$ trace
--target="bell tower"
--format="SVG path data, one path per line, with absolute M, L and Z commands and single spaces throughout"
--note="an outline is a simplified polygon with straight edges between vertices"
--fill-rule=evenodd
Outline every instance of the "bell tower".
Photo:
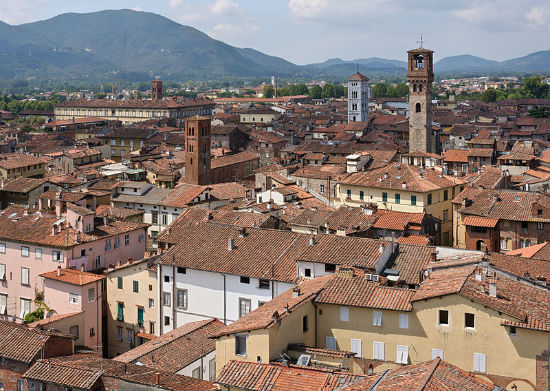
M 348 123 L 355 122 L 364 122 L 368 121 L 368 102 L 370 95 L 369 79 L 365 76 L 359 73 L 359 69 L 355 74 L 348 79 Z
M 432 85 L 434 77 L 433 70 L 433 51 L 428 49 L 422 48 L 422 41 L 420 48 L 408 51 L 408 68 L 407 79 L 409 86 L 409 152 L 436 152 L 432 130 Z
M 210 183 L 211 158 L 211 121 L 209 117 L 194 116 L 186 118 L 185 123 L 185 182 L 191 184 L 202 185 L 206 185 Z

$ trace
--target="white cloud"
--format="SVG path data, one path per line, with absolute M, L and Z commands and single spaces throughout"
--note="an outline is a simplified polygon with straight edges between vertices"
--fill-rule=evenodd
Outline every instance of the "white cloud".
M 175 9 L 181 6 L 183 2 L 182 0 L 168 0 L 168 6 L 173 9 Z
M 259 26 L 253 23 L 235 24 L 226 23 L 224 24 L 220 23 L 213 27 L 214 35 L 222 37 L 226 34 L 255 33 L 259 30 Z
M 529 9 L 525 15 L 530 27 L 537 29 L 547 29 L 550 24 L 550 20 L 549 16 L 550 14 L 550 10 L 548 6 L 534 6 Z
M 132 8 L 132 10 L 137 11 L 143 11 L 143 9 L 139 6 L 134 6 L 136 7 Z
M 1 2 L 2 11 L 0 15 L 0 20 L 6 23 L 14 25 L 23 23 L 28 22 L 32 20 L 32 15 L 34 10 L 42 6 L 45 2 L 45 0 L 38 0 L 34 1 L 26 0 L 2 0 Z
M 211 4 L 209 7 L 215 15 L 226 16 L 230 16 L 240 14 L 241 10 L 239 4 L 233 1 L 229 0 L 216 0 L 215 3 Z

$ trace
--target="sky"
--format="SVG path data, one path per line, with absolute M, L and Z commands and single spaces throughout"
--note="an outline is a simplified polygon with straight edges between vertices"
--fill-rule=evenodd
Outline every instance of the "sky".
M 321 62 L 337 56 L 345 60 L 373 57 L 406 60 L 406 50 L 417 47 L 421 34 L 425 42 L 423 46 L 435 50 L 435 59 L 461 54 L 470 54 L 493 60 L 505 60 L 550 48 L 550 2 L 545 0 L 327 0 L 74 0 L 0 0 L 0 20 L 13 25 L 45 19 L 67 12 L 91 12 L 106 9 L 130 9 L 152 12 L 165 16 L 179 23 L 194 27 L 217 39 L 238 47 L 250 47 L 268 54 L 278 56 L 298 64 Z

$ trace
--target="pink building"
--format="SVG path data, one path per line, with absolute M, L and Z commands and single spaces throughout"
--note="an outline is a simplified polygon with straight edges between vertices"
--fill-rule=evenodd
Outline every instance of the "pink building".
M 95 350 L 100 349 L 102 338 L 102 303 L 104 295 L 103 283 L 105 276 L 74 269 L 63 269 L 59 265 L 56 270 L 41 274 L 44 290 L 44 302 L 50 310 L 47 314 L 46 318 L 63 318 L 58 315 L 76 314 L 68 320 L 64 321 L 69 330 L 60 330 L 74 335 L 82 345 Z M 52 327 L 57 328 L 54 323 Z
M 66 202 L 66 212 L 62 213 L 60 204 L 56 209 L 57 214 L 11 206 L 0 212 L 0 319 L 22 318 L 36 308 L 35 299 L 39 303 L 44 289 L 44 280 L 38 275 L 57 270 L 58 265 L 64 269 L 75 268 L 90 271 L 108 267 L 128 258 L 141 259 L 144 255 L 147 224 L 122 221 L 109 221 L 106 217 L 97 218 L 91 209 Z M 63 304 L 51 302 L 54 308 Z

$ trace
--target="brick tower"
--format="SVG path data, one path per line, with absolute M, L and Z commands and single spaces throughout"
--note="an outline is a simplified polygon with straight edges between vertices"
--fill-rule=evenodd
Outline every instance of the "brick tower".
M 163 96 L 162 87 L 162 81 L 160 80 L 153 80 L 152 83 L 151 88 L 152 96 L 152 100 L 162 100 Z
M 408 67 L 407 80 L 409 84 L 409 152 L 435 152 L 435 147 L 432 135 L 432 109 L 431 105 L 432 97 L 432 84 L 434 76 L 433 71 L 433 51 L 422 47 L 420 48 L 408 51 Z
M 203 117 L 196 116 L 185 119 L 185 145 L 186 149 L 185 158 L 185 182 L 192 184 L 205 185 L 210 183 L 210 168 L 211 160 L 210 156 L 211 140 L 211 121 L 209 117 Z

